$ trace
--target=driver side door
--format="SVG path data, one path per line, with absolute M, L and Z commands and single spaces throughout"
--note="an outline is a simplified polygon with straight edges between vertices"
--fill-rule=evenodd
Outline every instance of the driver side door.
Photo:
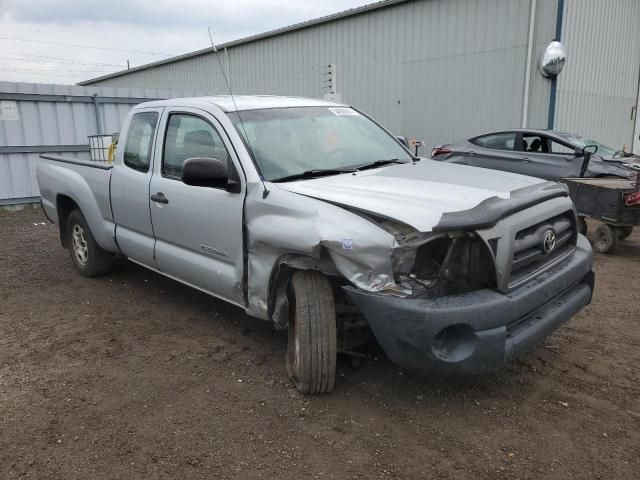
M 582 158 L 576 156 L 573 148 L 555 141 L 551 138 L 537 133 L 524 133 L 522 139 L 523 153 L 523 160 L 526 170 L 525 174 L 550 180 L 559 180 L 564 178 L 575 177 L 579 176 Z
M 151 218 L 155 235 L 155 257 L 157 268 L 165 274 L 206 292 L 240 306 L 244 306 L 243 277 L 243 207 L 245 191 L 244 180 L 237 175 L 241 170 L 230 141 L 220 124 L 213 115 L 198 109 L 182 108 L 165 110 L 160 128 L 164 135 L 160 135 L 156 149 L 158 153 L 150 186 L 150 202 Z M 222 188 L 203 187 L 187 185 L 181 181 L 181 172 L 184 160 L 196 157 L 216 158 L 226 164 L 230 177 L 239 182 L 240 188 L 235 193 Z

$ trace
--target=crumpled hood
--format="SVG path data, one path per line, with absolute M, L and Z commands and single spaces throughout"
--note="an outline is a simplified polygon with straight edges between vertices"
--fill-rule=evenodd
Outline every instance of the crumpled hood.
M 592 176 L 613 175 L 626 178 L 635 178 L 635 176 L 640 169 L 640 163 L 637 157 L 614 158 L 606 158 L 599 156 L 593 156 L 588 168 L 586 176 Z
M 424 159 L 416 163 L 391 165 L 387 167 L 350 174 L 344 174 L 314 179 L 276 184 L 280 189 L 323 200 L 339 205 L 397 220 L 423 232 L 431 231 L 439 222 L 443 214 L 471 209 L 483 201 L 493 197 L 509 199 L 511 191 L 544 182 L 540 179 L 498 171 Z

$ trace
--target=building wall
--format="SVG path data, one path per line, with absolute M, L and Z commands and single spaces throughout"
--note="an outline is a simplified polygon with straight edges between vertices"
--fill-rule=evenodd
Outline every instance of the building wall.
M 230 79 L 234 94 L 275 94 L 320 97 L 327 92 L 325 81 L 326 65 L 336 64 L 338 92 L 344 102 L 354 105 L 372 115 L 395 133 L 424 140 L 431 146 L 496 129 L 521 126 L 531 0 L 424 0 L 407 2 L 260 40 L 228 48 Z M 205 90 L 214 93 L 227 93 L 216 54 L 209 53 L 98 82 L 93 85 L 146 88 L 153 87 Z M 550 82 L 540 76 L 536 69 L 538 57 L 555 32 L 557 0 L 538 0 L 537 5 L 528 122 L 530 126 L 546 126 Z M 226 69 L 227 56 L 220 50 L 220 61 Z
M 119 132 L 125 116 L 134 105 L 146 99 L 154 99 L 197 95 L 203 92 L 159 89 L 126 89 L 107 87 L 83 87 L 66 85 L 0 82 L 0 107 L 12 106 L 12 115 L 0 115 L 0 205 L 30 202 L 40 196 L 35 175 L 36 166 L 41 153 L 50 153 L 77 158 L 89 158 L 89 135 Z M 102 130 L 98 133 L 95 105 L 92 98 L 96 94 L 101 100 L 97 109 Z
M 630 149 L 632 145 L 635 119 L 632 109 L 637 103 L 640 68 L 640 0 L 565 0 L 564 22 L 562 40 L 567 46 L 567 65 L 558 79 L 556 122 L 556 128 L 573 131 L 620 149 L 625 145 Z

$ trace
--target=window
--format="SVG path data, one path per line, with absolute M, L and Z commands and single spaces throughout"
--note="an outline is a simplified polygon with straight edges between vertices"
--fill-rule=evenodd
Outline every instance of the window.
M 502 133 L 496 133 L 474 138 L 475 139 L 469 140 L 474 144 L 483 148 L 503 150 L 514 150 L 516 135 L 514 132 L 504 132 Z
M 551 148 L 551 153 L 555 154 L 570 155 L 575 155 L 575 148 L 564 145 L 553 140 L 549 139 L 549 141 Z
M 547 141 L 547 138 L 536 134 L 523 134 L 522 141 L 522 149 L 524 152 L 539 153 L 549 153 L 549 149 Z
M 186 114 L 172 114 L 169 118 L 165 139 L 162 168 L 162 175 L 173 178 L 180 178 L 184 161 L 190 158 L 214 158 L 220 160 L 229 166 L 229 155 L 219 134 L 207 121 L 199 117 Z
M 134 115 L 128 129 L 124 153 L 124 164 L 133 169 L 142 172 L 148 172 L 150 163 L 152 147 L 158 116 L 158 112 L 142 112 Z

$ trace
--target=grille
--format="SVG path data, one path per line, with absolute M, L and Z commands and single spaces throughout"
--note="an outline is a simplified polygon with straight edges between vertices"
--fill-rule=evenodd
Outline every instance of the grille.
M 510 287 L 515 285 L 559 258 L 563 257 L 574 249 L 577 237 L 575 217 L 571 210 L 517 232 L 514 242 L 514 250 L 512 263 Z M 552 232 L 555 238 L 553 248 L 549 249 L 549 242 L 547 242 L 547 249 L 545 249 L 545 237 Z

